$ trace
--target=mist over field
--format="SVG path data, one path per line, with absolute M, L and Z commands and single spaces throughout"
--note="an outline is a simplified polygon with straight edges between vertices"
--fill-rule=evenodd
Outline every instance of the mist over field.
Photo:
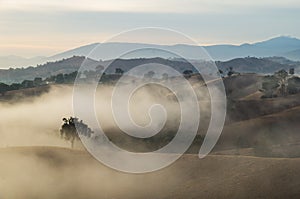
M 183 177 L 184 173 L 177 173 L 175 168 L 151 175 L 144 175 L 134 176 L 116 171 L 104 166 L 87 153 L 78 141 L 75 144 L 75 149 L 71 150 L 70 143 L 60 137 L 59 130 L 62 124 L 62 118 L 72 116 L 73 87 L 68 85 L 56 85 L 51 87 L 49 91 L 39 96 L 26 97 L 0 103 L 1 112 L 0 119 L 0 147 L 0 180 L 1 194 L 7 198 L 33 198 L 37 197 L 48 198 L 94 198 L 100 195 L 104 197 L 129 198 L 142 198 L 146 192 L 155 192 L 153 196 L 162 197 L 160 196 L 172 197 L 172 193 L 167 188 L 172 185 L 179 186 L 177 180 Z M 157 85 L 150 85 L 139 89 L 133 94 L 129 105 L 132 117 L 137 124 L 143 126 L 147 125 L 150 121 L 148 110 L 155 102 L 163 105 L 167 114 L 166 128 L 174 134 L 179 125 L 180 111 L 176 98 L 169 90 Z M 112 139 L 116 139 L 122 147 L 122 142 L 115 137 L 123 135 L 114 121 L 110 104 L 114 86 L 98 86 L 96 94 L 96 108 L 102 128 L 109 134 L 113 134 Z M 148 150 L 152 148 L 139 142 L 131 149 Z M 134 140 L 129 139 L 124 147 L 134 144 Z M 164 185 L 159 185 L 156 181 L 164 181 Z M 26 173 L 19 173 L 19 168 Z M 170 175 L 171 179 L 165 179 Z M 151 115 L 157 117 L 158 115 Z
M 73 95 L 73 86 L 56 85 L 51 87 L 49 91 L 40 96 L 32 97 L 28 100 L 19 100 L 7 102 L 0 102 L 1 113 L 0 118 L 0 132 L 1 136 L 0 143 L 0 147 L 21 146 L 58 146 L 67 147 L 68 143 L 59 137 L 59 130 L 61 126 L 63 117 L 74 116 L 72 105 Z M 178 127 L 180 119 L 180 112 L 179 105 L 174 94 L 169 90 L 157 85 L 154 85 L 146 87 L 142 87 L 135 92 L 129 101 L 130 114 L 137 125 L 144 126 L 152 122 L 148 112 L 153 104 L 160 104 L 165 108 L 167 115 L 166 125 L 168 129 L 175 131 Z M 114 119 L 111 107 L 111 98 L 114 86 L 99 86 L 95 96 L 95 110 L 97 114 L 100 125 L 104 131 L 118 131 L 119 128 Z M 205 111 L 208 111 L 207 102 L 201 102 L 206 104 L 202 108 L 201 113 L 205 116 Z M 202 95 L 201 98 L 204 99 L 206 95 Z M 161 117 L 158 115 L 151 115 L 155 117 Z M 199 97 L 201 90 L 198 90 Z M 203 94 L 206 89 L 203 89 Z
M 196 76 L 189 79 L 196 93 L 201 113 L 199 130 L 192 146 L 179 160 L 162 170 L 146 174 L 129 174 L 117 171 L 106 166 L 94 159 L 77 140 L 72 150 L 70 142 L 61 138 L 59 131 L 63 122 L 61 118 L 75 116 L 72 105 L 74 87 L 70 85 L 57 84 L 50 86 L 50 89 L 36 96 L 22 96 L 23 91 L 14 91 L 14 95 L 18 96 L 7 101 L 2 100 L 0 104 L 1 111 L 0 120 L 0 180 L 1 194 L 7 198 L 100 198 L 177 198 L 203 197 L 208 198 L 251 198 L 256 197 L 269 198 L 284 197 L 297 198 L 299 194 L 298 187 L 300 174 L 298 170 L 299 160 L 299 136 L 298 132 L 299 124 L 297 120 L 299 111 L 299 94 L 263 100 L 259 97 L 258 90 L 263 78 L 254 74 L 249 74 L 225 78 L 226 91 L 230 90 L 226 124 L 219 140 L 213 151 L 203 159 L 199 159 L 197 155 L 210 120 L 210 99 L 207 88 Z M 130 136 L 122 132 L 114 120 L 111 108 L 111 97 L 115 86 L 102 84 L 98 86 L 95 96 L 95 108 L 99 122 L 105 133 L 113 143 L 126 150 L 136 152 L 147 152 L 156 150 L 169 143 L 174 137 L 180 121 L 180 107 L 175 95 L 170 90 L 154 84 L 139 88 L 131 97 L 129 101 L 129 108 L 133 121 L 140 126 L 147 126 L 151 120 L 151 115 L 163 121 L 164 117 L 153 112 L 149 115 L 149 110 L 153 104 L 161 104 L 165 108 L 167 119 L 161 133 L 144 141 Z M 184 95 L 187 88 L 181 87 Z M 255 112 L 251 106 L 256 106 Z
M 62 117 L 71 116 L 72 114 L 72 87 L 57 86 L 52 88 L 49 92 L 38 97 L 34 97 L 30 100 L 18 101 L 11 103 L 6 103 L 4 102 L 0 103 L 1 111 L 0 120 L 0 130 L 1 138 L 0 143 L 1 147 L 18 146 L 67 146 L 67 143 L 63 140 L 59 138 L 59 131 L 62 121 Z

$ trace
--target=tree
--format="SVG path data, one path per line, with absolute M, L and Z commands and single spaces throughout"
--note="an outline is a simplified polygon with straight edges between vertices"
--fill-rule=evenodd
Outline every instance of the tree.
M 115 71 L 116 74 L 121 75 L 125 72 L 120 68 L 116 68 Z
M 78 118 L 69 117 L 71 118 L 64 118 L 62 119 L 64 123 L 63 124 L 61 127 L 60 131 L 61 137 L 65 139 L 66 140 L 71 142 L 71 148 L 75 147 L 74 146 L 74 143 L 76 139 L 79 140 L 79 134 L 84 136 L 89 137 L 94 133 L 88 126 L 89 125 L 84 124 L 82 120 L 80 122 Z
M 9 90 L 9 86 L 7 84 L 1 83 L 0 84 L 0 94 L 2 95 L 6 94 L 4 93 Z
M 262 83 L 262 91 L 266 94 L 262 97 L 272 97 L 276 96 L 274 94 L 275 90 L 279 90 L 280 96 L 286 96 L 289 92 L 289 94 L 293 94 L 297 92 L 298 88 L 297 89 L 297 85 L 293 85 L 289 86 L 289 83 L 295 83 L 292 75 L 288 75 L 290 74 L 294 74 L 294 70 L 292 67 L 289 71 L 289 73 L 285 70 L 283 69 L 276 72 L 271 76 L 267 76 L 265 77 L 263 82 Z M 292 81 L 289 80 L 292 79 Z
M 184 76 L 187 76 L 185 77 L 190 78 L 193 73 L 193 71 L 191 70 L 184 70 L 183 72 Z
M 60 84 L 64 83 L 65 82 L 64 77 L 64 75 L 62 74 L 58 74 L 55 79 L 55 83 Z
M 64 79 L 64 82 L 67 83 L 74 83 L 75 80 L 77 76 L 78 72 L 76 71 L 68 74 L 64 74 L 64 78 L 63 76 Z
M 279 79 L 278 84 L 279 82 L 279 86 L 280 94 L 283 96 L 285 96 L 287 92 L 285 91 L 288 89 L 286 89 L 288 85 L 287 79 L 288 75 L 288 72 L 283 69 L 277 72 L 275 72 L 274 76 L 278 78 Z
M 234 72 L 233 67 L 229 67 L 229 69 L 227 73 L 227 76 L 230 77 L 234 74 L 235 74 L 235 70 Z
M 9 86 L 9 90 L 19 90 L 21 88 L 21 84 L 17 83 L 14 83 Z
M 162 80 L 168 80 L 169 77 L 167 73 L 163 73 L 162 76 Z
M 299 93 L 300 89 L 300 78 L 298 77 L 292 77 L 288 79 L 288 83 L 287 90 L 288 94 L 294 94 Z
M 275 73 L 274 75 L 279 78 L 282 79 L 284 79 L 288 77 L 288 72 L 287 72 L 283 69 L 281 70 L 280 70 L 276 72 Z
M 149 79 L 153 78 L 153 77 L 155 74 L 155 72 L 151 71 L 149 71 L 145 74 L 144 75 L 145 78 Z
M 42 78 L 38 77 L 34 78 L 33 82 L 34 86 L 40 86 L 42 83 Z
M 292 75 L 296 74 L 295 73 L 295 69 L 294 68 L 290 68 L 289 70 L 289 74 Z
M 25 80 L 21 83 L 21 87 L 24 88 L 33 88 L 34 86 L 34 82 L 30 80 Z

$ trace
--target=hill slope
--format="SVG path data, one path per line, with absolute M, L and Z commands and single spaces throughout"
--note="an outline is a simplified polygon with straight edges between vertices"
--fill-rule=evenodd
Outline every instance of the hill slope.
M 60 148 L 34 147 L 26 148 L 9 148 L 0 150 L 0 177 L 1 197 L 8 198 L 71 198 L 78 199 L 83 198 L 87 199 L 92 198 L 163 198 L 167 199 L 180 198 L 290 198 L 300 198 L 300 193 L 299 189 L 300 183 L 300 171 L 299 167 L 300 159 L 280 159 L 256 158 L 237 156 L 209 156 L 201 160 L 196 155 L 186 155 L 169 167 L 157 172 L 147 174 L 133 175 L 117 172 L 106 167 L 96 161 L 88 153 Z

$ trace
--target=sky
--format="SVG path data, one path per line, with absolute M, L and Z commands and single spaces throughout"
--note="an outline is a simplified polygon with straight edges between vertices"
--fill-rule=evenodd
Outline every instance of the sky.
M 0 0 L 0 56 L 14 55 L 26 57 L 43 56 L 50 56 L 63 51 L 87 44 L 104 41 L 114 35 L 127 30 L 143 27 L 157 27 L 173 29 L 191 37 L 200 45 L 225 44 L 239 44 L 256 42 L 283 35 L 296 37 L 300 38 L 300 28 L 299 24 L 300 14 L 300 0 L 254 0 L 250 1 L 236 0 L 145 0 L 31 0 Z M 164 36 L 160 38 L 159 43 L 169 44 L 182 43 Z M 137 42 L 147 42 L 147 34 L 138 36 Z M 136 42 L 129 41 L 125 38 L 124 42 Z

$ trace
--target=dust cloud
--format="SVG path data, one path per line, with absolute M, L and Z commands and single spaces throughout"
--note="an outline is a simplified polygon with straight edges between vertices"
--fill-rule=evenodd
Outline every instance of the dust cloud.
M 70 150 L 70 143 L 60 138 L 59 131 L 63 117 L 72 116 L 72 100 L 73 86 L 52 86 L 49 92 L 25 101 L 17 101 L 13 103 L 0 103 L 1 112 L 0 119 L 0 198 L 100 198 L 142 198 L 147 193 L 152 193 L 153 197 L 172 197 L 172 192 L 168 191 L 170 187 L 180 186 L 180 182 L 174 180 L 184 177 L 171 170 L 166 170 L 162 173 L 139 175 L 132 175 L 118 172 L 104 166 L 94 159 L 82 148 Z M 146 111 L 152 103 L 162 103 L 171 119 L 166 124 L 172 127 L 174 122 L 179 116 L 179 107 L 169 90 L 153 86 L 139 90 L 132 98 L 131 105 L 132 117 L 140 125 L 145 125 L 150 121 Z M 99 86 L 97 92 L 96 109 L 104 129 L 110 132 L 117 131 L 117 126 L 113 120 L 109 104 L 113 86 Z M 168 175 L 172 177 L 167 179 Z
M 72 86 L 53 86 L 49 92 L 29 100 L 10 103 L 0 103 L 0 188 L 0 198 L 22 198 L 27 199 L 41 198 L 50 199 L 69 198 L 78 199 L 101 198 L 114 198 L 118 199 L 131 198 L 249 198 L 257 197 L 270 198 L 299 198 L 299 168 L 299 159 L 283 159 L 236 156 L 208 156 L 200 160 L 197 155 L 187 154 L 170 166 L 156 172 L 145 174 L 128 174 L 116 171 L 105 166 L 92 158 L 90 154 L 80 148 L 70 149 L 70 144 L 59 137 L 59 129 L 62 123 L 61 118 L 72 116 Z M 169 129 L 177 128 L 176 123 L 180 114 L 178 104 L 169 90 L 153 86 L 141 89 L 133 95 L 130 107 L 134 121 L 141 126 L 148 124 L 150 119 L 147 110 L 152 103 L 160 103 L 164 105 L 170 119 L 166 123 Z M 109 105 L 113 86 L 100 87 L 97 91 L 96 108 L 100 123 L 106 131 L 120 133 L 113 119 Z M 201 97 L 200 106 L 203 120 L 205 112 L 209 110 L 209 103 L 206 99 L 205 88 L 198 85 L 197 94 Z M 282 179 L 283 175 L 290 183 Z
M 57 85 L 51 87 L 50 91 L 40 96 L 35 97 L 31 100 L 18 101 L 13 103 L 0 103 L 0 108 L 1 112 L 0 117 L 0 147 L 23 146 L 51 146 L 70 147 L 70 144 L 59 137 L 59 130 L 62 123 L 62 118 L 65 117 L 73 116 L 72 102 L 73 98 L 73 87 L 68 85 L 59 86 Z M 167 115 L 167 119 L 164 127 L 169 131 L 176 131 L 180 121 L 180 107 L 175 95 L 169 90 L 160 86 L 155 85 L 151 85 L 146 87 L 138 89 L 133 95 L 129 102 L 130 113 L 135 123 L 141 126 L 145 126 L 151 122 L 148 112 L 149 108 L 154 104 L 160 104 L 165 108 Z M 113 86 L 99 86 L 96 93 L 95 104 L 97 117 L 102 129 L 112 134 L 119 134 L 120 130 L 114 119 L 110 104 L 112 92 L 114 88 Z M 201 109 L 202 119 L 205 114 L 203 110 L 207 109 L 208 105 L 203 102 Z M 162 117 L 159 115 L 153 115 L 156 117 Z
M 67 147 L 69 144 L 59 138 L 59 129 L 62 123 L 61 119 L 63 117 L 72 115 L 72 108 L 71 99 L 72 88 L 67 86 L 53 86 L 49 92 L 37 97 L 33 97 L 33 100 L 20 101 L 12 103 L 0 103 L 0 108 L 1 112 L 0 117 L 0 147 L 21 146 L 58 146 Z

